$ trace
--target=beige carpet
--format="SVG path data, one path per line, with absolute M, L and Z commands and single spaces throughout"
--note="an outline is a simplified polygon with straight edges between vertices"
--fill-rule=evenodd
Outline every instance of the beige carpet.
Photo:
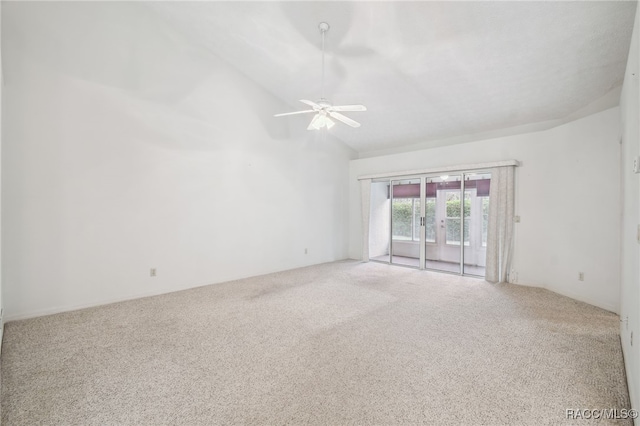
M 628 422 L 592 422 L 565 419 L 565 408 L 607 409 L 629 407 L 616 315 L 544 290 L 510 285 L 492 285 L 480 280 L 379 264 L 343 261 L 95 308 L 6 324 L 2 359 L 2 425 L 153 425 L 278 424 L 371 425 L 418 424 L 455 425 L 632 424 Z

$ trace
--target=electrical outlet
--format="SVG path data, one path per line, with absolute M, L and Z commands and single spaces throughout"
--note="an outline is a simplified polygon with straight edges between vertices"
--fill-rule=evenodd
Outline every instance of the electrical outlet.
M 150 271 L 150 275 L 151 277 L 155 277 L 157 273 L 157 272 L 156 268 L 151 268 Z
M 640 157 L 635 157 L 633 160 L 633 172 L 636 174 L 640 173 Z
M 521 219 L 519 215 L 515 216 L 514 217 L 514 222 L 516 223 L 520 223 Z
M 633 346 L 633 330 L 630 334 L 630 345 Z
M 578 277 L 579 281 L 584 281 L 584 274 L 583 272 L 579 272 Z
M 304 254 L 308 254 L 308 250 L 306 247 L 304 250 Z

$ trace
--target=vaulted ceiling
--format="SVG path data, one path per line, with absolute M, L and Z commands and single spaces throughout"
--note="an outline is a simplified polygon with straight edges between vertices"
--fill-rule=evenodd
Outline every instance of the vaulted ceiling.
M 232 2 L 175 2 L 3 2 L 3 55 L 12 59 L 4 63 L 4 79 L 10 82 L 17 71 L 12 50 L 19 49 L 51 67 L 69 75 L 156 98 L 183 99 L 197 89 L 196 79 L 204 72 L 189 47 L 219 58 L 285 103 L 284 108 L 260 113 L 262 120 L 280 120 L 305 130 L 312 115 L 272 118 L 272 114 L 307 109 L 299 99 L 317 100 L 321 95 L 321 40 L 318 24 L 323 20 L 331 25 L 326 41 L 326 96 L 335 104 L 365 104 L 369 111 L 345 113 L 362 124 L 357 130 L 339 123 L 329 131 L 363 156 L 402 151 L 543 129 L 618 105 L 637 1 L 454 2 L 420 1 Z M 224 107 L 225 98 L 210 99 Z
M 364 153 L 438 141 L 442 143 L 461 141 L 460 137 L 482 134 L 538 123 L 542 125 L 617 105 L 631 37 L 636 2 L 330 2 L 169 2 L 147 3 L 166 22 L 183 33 L 191 40 L 225 60 L 289 105 L 292 111 L 306 109 L 299 99 L 317 100 L 320 96 L 321 68 L 321 40 L 318 25 L 323 20 L 332 25 L 327 35 L 326 96 L 335 104 L 365 104 L 369 111 L 347 114 L 363 124 L 358 130 L 340 124 L 329 130 L 357 151 Z M 280 117 L 306 127 L 312 116 Z

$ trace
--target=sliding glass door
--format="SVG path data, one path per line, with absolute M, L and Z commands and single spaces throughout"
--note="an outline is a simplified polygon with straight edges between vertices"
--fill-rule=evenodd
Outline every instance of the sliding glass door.
M 421 236 L 422 228 L 421 223 L 422 219 L 421 194 L 421 178 L 412 179 L 392 181 L 391 188 L 391 204 L 392 212 L 391 217 L 392 236 L 391 263 L 418 268 L 420 267 Z
M 465 225 L 465 244 L 463 262 L 463 271 L 465 275 L 485 276 L 488 213 L 489 205 L 490 173 L 470 173 L 465 175 L 464 207 L 465 209 L 464 217 Z
M 425 244 L 426 257 L 425 262 L 425 268 L 444 272 L 461 273 L 461 263 L 460 240 L 461 236 L 460 189 L 461 175 L 443 175 L 439 176 L 426 178 L 426 201 L 427 207 L 426 211 L 427 235 L 432 237 L 426 239 Z
M 449 174 L 415 176 L 399 179 L 383 179 L 371 182 L 371 216 L 369 251 L 371 260 L 411 267 L 465 275 L 484 276 L 490 179 L 490 174 L 486 172 L 461 172 Z

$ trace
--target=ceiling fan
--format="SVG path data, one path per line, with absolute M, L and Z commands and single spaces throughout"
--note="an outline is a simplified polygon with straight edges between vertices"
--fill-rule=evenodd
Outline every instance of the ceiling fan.
M 349 105 L 335 106 L 328 100 L 324 97 L 324 80 L 325 34 L 330 28 L 329 24 L 325 22 L 320 22 L 319 27 L 322 37 L 322 74 L 321 97 L 317 102 L 306 100 L 299 101 L 311 107 L 312 109 L 286 113 L 276 114 L 275 117 L 309 113 L 316 113 L 308 127 L 307 130 L 320 129 L 326 126 L 329 130 L 335 123 L 332 119 L 340 121 L 354 128 L 361 127 L 359 123 L 340 113 L 343 112 L 366 111 L 366 107 L 362 105 Z

